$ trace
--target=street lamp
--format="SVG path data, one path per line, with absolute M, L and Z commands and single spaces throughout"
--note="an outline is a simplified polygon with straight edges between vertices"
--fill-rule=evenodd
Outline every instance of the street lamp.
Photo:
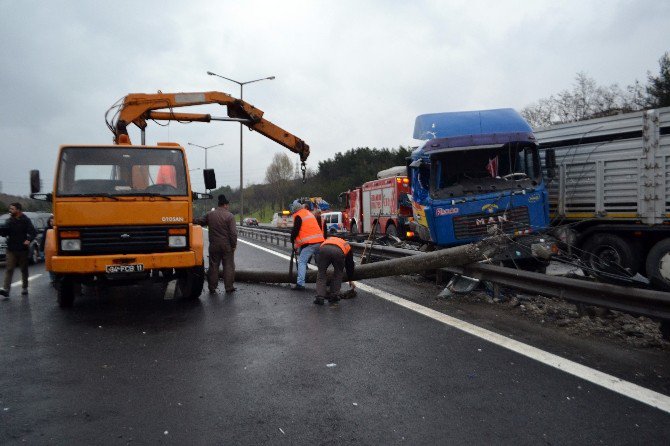
M 215 147 L 224 145 L 224 143 L 221 143 L 206 147 L 188 142 L 188 145 L 198 147 L 205 150 L 205 169 L 207 169 L 207 150 Z
M 242 224 L 243 219 L 244 215 L 243 204 L 243 125 L 244 124 L 240 123 L 240 224 Z M 215 76 L 235 83 L 240 86 L 240 100 L 243 100 L 243 87 L 244 85 L 265 80 L 274 80 L 276 76 L 271 76 L 248 81 L 242 82 L 231 79 L 212 72 L 207 70 L 207 74 L 211 76 Z

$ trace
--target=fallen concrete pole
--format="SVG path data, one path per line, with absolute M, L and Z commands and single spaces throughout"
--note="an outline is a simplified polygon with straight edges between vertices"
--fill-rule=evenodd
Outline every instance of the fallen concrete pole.
M 377 262 L 360 265 L 356 265 L 353 280 L 358 280 L 417 273 L 424 271 L 434 270 L 451 266 L 460 266 L 476 262 L 491 257 L 500 250 L 502 245 L 509 240 L 503 236 L 496 236 L 476 243 L 414 255 L 408 257 Z M 289 266 L 287 261 L 285 272 L 249 270 L 237 270 L 235 276 L 235 282 L 270 283 L 295 283 L 297 272 L 289 276 Z M 317 271 L 307 270 L 306 283 L 316 283 Z M 330 269 L 328 277 L 333 273 Z M 345 281 L 350 279 L 345 277 Z

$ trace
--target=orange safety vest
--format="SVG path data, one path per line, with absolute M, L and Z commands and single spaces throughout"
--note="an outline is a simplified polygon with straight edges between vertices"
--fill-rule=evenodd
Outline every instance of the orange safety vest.
M 345 256 L 348 254 L 351 249 L 349 243 L 345 240 L 338 237 L 330 237 L 324 241 L 321 246 L 328 245 L 326 244 L 338 246 L 343 252 Z
M 294 214 L 294 220 L 297 215 L 301 218 L 301 226 L 297 237 L 295 240 L 295 247 L 299 248 L 304 245 L 324 242 L 324 237 L 315 217 L 311 212 L 306 209 L 301 209 Z

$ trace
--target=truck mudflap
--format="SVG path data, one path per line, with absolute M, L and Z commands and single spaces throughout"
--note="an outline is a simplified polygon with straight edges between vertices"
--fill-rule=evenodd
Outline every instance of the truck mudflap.
M 106 274 L 110 275 L 136 273 L 142 273 L 158 269 L 184 269 L 202 265 L 202 258 L 199 259 L 194 251 L 181 251 L 166 253 L 117 255 L 93 256 L 67 256 L 57 255 L 50 258 L 49 271 L 59 274 Z

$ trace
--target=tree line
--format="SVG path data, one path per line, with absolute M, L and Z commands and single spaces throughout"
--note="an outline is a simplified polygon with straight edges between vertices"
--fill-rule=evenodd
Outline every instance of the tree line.
M 332 158 L 319 162 L 316 169 L 307 168 L 304 183 L 298 163 L 293 163 L 286 153 L 277 153 L 266 170 L 265 183 L 250 185 L 244 188 L 244 216 L 252 215 L 264 221 L 270 221 L 273 213 L 287 209 L 293 200 L 303 197 L 321 197 L 331 205 L 331 209 L 342 209 L 338 199 L 339 194 L 376 178 L 377 172 L 395 166 L 404 165 L 413 148 L 401 146 L 397 148 L 380 148 L 358 147 L 336 155 Z M 211 192 L 214 197 L 223 192 L 230 201 L 230 210 L 234 213 L 239 213 L 240 209 L 239 189 L 234 190 L 229 187 L 223 187 Z M 196 214 L 204 212 L 210 203 L 196 203 Z

